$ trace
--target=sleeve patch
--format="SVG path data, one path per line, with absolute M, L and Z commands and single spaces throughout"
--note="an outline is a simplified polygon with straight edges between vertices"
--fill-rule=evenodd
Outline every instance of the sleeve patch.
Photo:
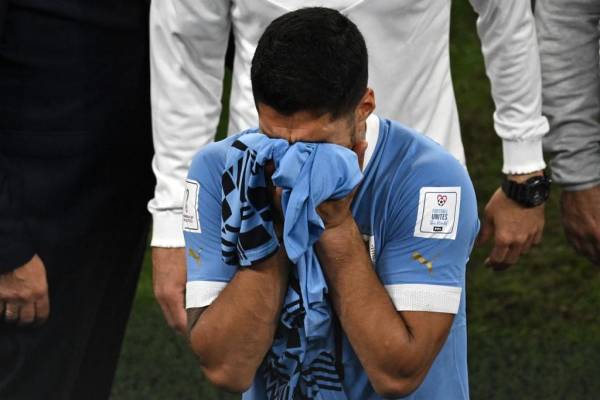
M 454 240 L 456 237 L 460 209 L 461 187 L 423 187 L 420 189 L 419 202 L 416 224 L 415 225 L 414 236 L 431 239 L 447 239 Z
M 192 180 L 186 179 L 184 192 L 183 213 L 183 230 L 191 232 L 201 232 L 201 228 L 198 213 L 198 202 L 200 186 L 198 182 Z

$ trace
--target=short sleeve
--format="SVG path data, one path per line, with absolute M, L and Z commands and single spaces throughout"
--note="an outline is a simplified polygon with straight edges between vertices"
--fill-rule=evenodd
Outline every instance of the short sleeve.
M 187 268 L 186 308 L 194 308 L 205 307 L 211 304 L 231 279 L 237 270 L 235 266 L 228 265 L 222 260 L 220 227 L 221 227 L 220 175 L 217 170 L 219 163 L 211 153 L 213 145 L 209 145 L 195 157 L 191 165 L 185 185 L 183 213 L 183 228 L 184 232 Z
M 456 165 L 443 172 L 438 168 L 435 175 L 426 172 L 422 175 L 435 178 L 420 179 L 417 175 L 400 184 L 401 189 L 391 195 L 385 225 L 380 242 L 381 250 L 376 256 L 376 268 L 380 278 L 398 311 L 420 311 L 439 312 L 456 314 L 458 312 L 465 281 L 466 264 L 479 228 L 476 198 L 471 182 L 462 166 Z

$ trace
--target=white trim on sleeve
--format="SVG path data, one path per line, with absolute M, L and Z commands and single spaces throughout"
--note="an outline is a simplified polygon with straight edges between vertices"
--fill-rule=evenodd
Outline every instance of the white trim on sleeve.
M 458 287 L 426 284 L 393 284 L 384 286 L 392 300 L 397 311 L 418 311 L 435 312 L 457 314 L 459 307 L 461 298 L 462 288 Z
M 224 289 L 228 282 L 212 281 L 191 281 L 186 283 L 186 308 L 199 308 L 208 306 L 215 300 L 223 289 Z

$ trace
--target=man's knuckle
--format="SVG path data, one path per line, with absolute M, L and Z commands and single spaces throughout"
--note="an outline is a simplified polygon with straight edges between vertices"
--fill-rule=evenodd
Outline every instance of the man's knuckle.
M 22 303 L 31 301 L 33 297 L 33 292 L 29 290 L 25 290 L 23 291 L 19 291 L 15 293 L 12 299 L 17 302 Z
M 493 266 L 498 264 L 502 262 L 503 261 L 496 256 L 491 256 L 489 260 L 489 264 Z
M 162 303 L 166 301 L 167 297 L 164 291 L 157 291 L 156 293 L 155 291 L 155 296 L 156 300 Z
M 169 304 L 173 301 L 174 297 L 174 291 L 168 290 L 163 290 L 157 295 L 157 299 L 160 303 L 165 304 Z
M 496 244 L 501 247 L 505 247 L 510 245 L 511 243 L 511 238 L 507 236 L 501 234 L 496 237 Z
M 529 236 L 525 234 L 519 234 L 515 236 L 514 244 L 523 244 L 527 242 L 529 238 Z
M 32 291 L 31 296 L 33 300 L 38 301 L 42 299 L 46 296 L 47 291 L 43 288 L 36 288 L 36 289 Z

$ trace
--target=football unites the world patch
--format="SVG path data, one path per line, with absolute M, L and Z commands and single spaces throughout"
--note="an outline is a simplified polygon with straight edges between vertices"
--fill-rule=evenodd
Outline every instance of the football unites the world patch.
M 449 239 L 454 240 L 456 237 L 460 209 L 461 187 L 421 187 L 419 197 L 419 204 L 414 233 L 415 237 L 435 239 Z
M 201 232 L 200 223 L 198 213 L 198 201 L 200 184 L 196 181 L 186 179 L 185 185 L 183 207 L 183 230 L 191 232 Z

